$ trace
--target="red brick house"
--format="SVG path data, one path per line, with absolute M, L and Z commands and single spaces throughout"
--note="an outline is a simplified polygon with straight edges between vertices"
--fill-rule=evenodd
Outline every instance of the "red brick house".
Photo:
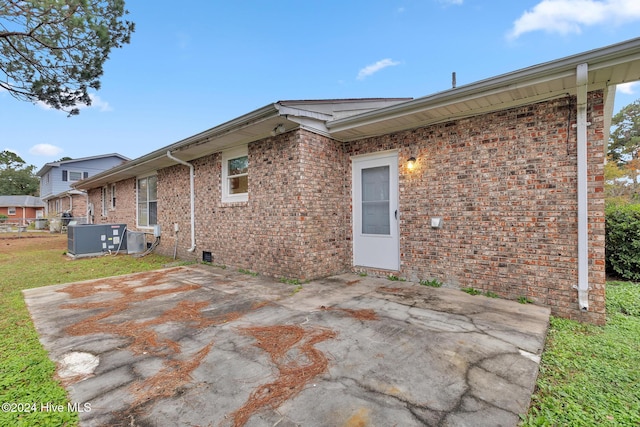
M 187 259 L 210 259 L 214 262 L 279 277 L 307 279 L 348 271 L 400 276 L 412 280 L 436 279 L 452 287 L 472 287 L 513 299 L 524 297 L 552 308 L 552 314 L 602 324 L 605 320 L 604 291 L 605 281 L 603 168 L 616 84 L 640 79 L 640 38 L 539 65 L 416 99 L 373 99 L 276 102 L 75 184 L 75 188 L 87 191 L 92 204 L 99 206 L 112 186 L 118 195 L 118 204 L 97 222 L 126 223 L 131 230 L 150 230 L 157 223 L 163 233 L 157 251 Z
M 45 208 L 45 204 L 41 201 L 39 197 L 24 195 L 14 195 L 10 196 L 0 196 L 0 215 L 8 216 L 4 223 L 22 226 L 27 225 L 36 219 L 44 217 Z

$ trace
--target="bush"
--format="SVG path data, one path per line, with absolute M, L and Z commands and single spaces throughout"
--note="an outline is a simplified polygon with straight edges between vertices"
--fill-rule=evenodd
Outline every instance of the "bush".
M 3 214 L 0 214 L 0 223 L 4 223 L 8 218 L 8 216 Z
M 610 204 L 605 208 L 606 226 L 606 236 L 605 243 L 607 272 L 614 273 L 624 279 L 637 281 L 640 280 L 640 204 L 628 204 L 624 205 Z

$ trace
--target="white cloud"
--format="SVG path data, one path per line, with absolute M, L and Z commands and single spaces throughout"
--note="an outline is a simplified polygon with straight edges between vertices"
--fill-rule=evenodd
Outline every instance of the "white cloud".
M 37 144 L 29 149 L 29 153 L 33 155 L 40 156 L 49 156 L 47 157 L 56 156 L 64 151 L 62 148 L 49 144 Z
M 106 112 L 111 111 L 113 110 L 109 104 L 108 102 L 102 100 L 98 95 L 94 94 L 89 94 L 90 99 L 91 97 L 92 102 L 91 106 L 87 107 L 88 106 L 84 106 L 84 108 L 95 108 L 102 112 Z
M 572 33 L 581 33 L 583 27 L 600 24 L 613 25 L 631 21 L 640 20 L 640 1 L 633 0 L 543 0 L 530 10 L 524 12 L 522 16 L 515 21 L 511 30 L 508 34 L 508 38 L 514 39 L 525 33 L 542 30 L 551 33 L 567 34 Z
M 387 58 L 376 62 L 376 63 L 367 66 L 361 69 L 358 74 L 357 79 L 361 80 L 387 67 L 399 65 L 401 63 Z
M 113 109 L 108 102 L 104 101 L 97 95 L 93 93 L 90 93 L 89 96 L 91 100 L 91 105 L 89 106 L 83 104 L 79 104 L 75 107 L 80 110 L 90 109 L 96 109 L 101 112 L 108 112 L 113 110 Z M 37 105 L 44 109 L 51 109 L 53 108 L 41 101 L 37 101 L 36 104 Z
M 627 95 L 634 95 L 636 92 L 636 90 L 640 84 L 640 82 L 635 81 L 637 82 L 632 82 L 620 84 L 616 86 L 616 91 Z

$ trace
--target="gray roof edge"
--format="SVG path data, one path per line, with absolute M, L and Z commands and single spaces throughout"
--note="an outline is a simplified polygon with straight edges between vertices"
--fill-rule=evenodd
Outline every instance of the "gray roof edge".
M 32 207 L 36 208 L 45 207 L 44 203 L 40 198 L 36 196 L 24 195 L 8 195 L 6 196 L 0 196 L 0 206 L 5 207 Z
M 598 68 L 598 64 L 607 63 L 617 59 L 634 55 L 640 55 L 640 37 L 556 60 L 539 64 L 461 86 L 406 102 L 353 116 L 327 122 L 327 127 L 332 130 L 338 127 L 342 129 L 352 127 L 391 115 L 399 115 L 430 107 L 441 103 L 450 102 L 470 95 L 503 88 L 548 76 L 565 73 L 583 63 L 588 63 L 592 67 Z
M 307 116 L 316 118 L 320 120 L 328 120 L 328 116 L 293 107 L 295 105 L 340 103 L 355 103 L 383 101 L 405 100 L 409 98 L 354 98 L 352 99 L 302 100 L 284 100 L 269 104 L 214 127 L 153 151 L 147 154 L 78 182 L 79 185 L 72 185 L 77 189 L 90 189 L 94 181 L 100 181 L 110 176 L 117 176 L 120 172 L 125 171 L 166 156 L 167 151 L 175 151 L 208 138 L 212 138 L 235 130 L 270 117 L 280 115 L 292 115 L 297 114 L 303 117 Z
M 93 188 L 94 182 L 103 180 L 111 176 L 115 176 L 124 171 L 143 165 L 161 157 L 166 157 L 166 153 L 175 151 L 207 138 L 211 138 L 226 133 L 271 116 L 279 114 L 278 103 L 272 103 L 214 127 L 171 144 L 155 150 L 147 154 L 82 180 L 72 185 L 75 189 L 88 189 Z
M 85 161 L 104 158 L 109 157 L 118 157 L 125 161 L 128 161 L 132 159 L 118 153 L 110 153 L 108 154 L 98 155 L 79 158 L 61 161 L 51 162 L 46 163 L 35 175 L 40 176 L 53 167 L 58 167 L 63 164 L 77 162 Z

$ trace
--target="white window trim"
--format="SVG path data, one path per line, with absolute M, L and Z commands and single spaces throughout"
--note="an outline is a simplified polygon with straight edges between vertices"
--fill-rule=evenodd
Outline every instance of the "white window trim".
M 103 186 L 101 190 L 101 216 L 103 217 L 107 217 L 108 215 L 108 208 L 107 210 L 108 205 L 107 200 L 108 190 L 107 186 Z
M 137 176 L 135 183 L 135 190 L 136 204 L 135 208 L 136 224 L 137 228 L 142 229 L 153 229 L 155 225 L 141 225 L 139 222 L 139 180 L 144 179 L 155 176 L 157 177 L 157 173 L 149 173 L 151 174 Z M 158 200 L 156 198 L 156 204 L 158 204 Z M 157 186 L 157 180 L 156 183 Z M 148 204 L 148 199 L 147 202 Z
M 17 211 L 16 207 L 8 207 L 7 211 L 7 215 L 9 216 L 13 216 L 17 215 Z
M 76 182 L 82 180 L 84 175 L 82 171 L 72 170 L 74 171 L 71 170 L 67 171 L 67 178 L 68 182 Z M 80 178 L 76 180 L 72 179 L 71 176 L 72 173 L 79 174 L 80 176 Z
M 248 193 L 230 194 L 229 189 L 228 171 L 227 162 L 232 159 L 245 156 L 248 156 L 248 145 L 243 146 L 223 151 L 222 154 L 222 196 L 221 198 L 223 203 L 244 202 L 248 201 Z M 249 169 L 251 166 L 249 163 Z

